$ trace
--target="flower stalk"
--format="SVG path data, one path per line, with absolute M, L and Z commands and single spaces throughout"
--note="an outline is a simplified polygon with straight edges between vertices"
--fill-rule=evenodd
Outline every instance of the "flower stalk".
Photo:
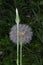
M 17 26 L 17 65 L 19 65 L 19 25 L 20 19 L 19 18 L 18 9 L 16 7 L 16 21 L 15 19 Z
M 20 41 L 20 65 L 22 65 L 22 38 Z
M 17 65 L 19 65 L 19 24 L 17 24 Z

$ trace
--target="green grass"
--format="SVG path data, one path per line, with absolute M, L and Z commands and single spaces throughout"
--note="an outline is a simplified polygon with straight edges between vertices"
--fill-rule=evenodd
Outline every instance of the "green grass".
M 24 23 L 30 25 L 32 28 L 33 32 L 33 36 L 32 40 L 29 44 L 23 45 L 23 65 L 43 65 L 43 24 L 42 26 L 43 18 L 43 1 L 41 0 L 27 0 L 29 1 L 25 0 L 12 0 L 12 3 L 11 0 L 0 0 L 0 50 L 4 52 L 2 53 L 4 54 L 0 55 L 0 65 L 16 65 L 16 59 L 17 61 L 16 56 L 17 53 L 16 52 L 17 48 L 16 50 L 16 45 L 11 41 L 10 41 L 9 37 L 9 33 L 11 28 L 15 23 L 16 25 L 15 20 L 15 15 L 16 11 L 15 13 L 16 6 L 18 8 L 21 21 L 20 23 Z

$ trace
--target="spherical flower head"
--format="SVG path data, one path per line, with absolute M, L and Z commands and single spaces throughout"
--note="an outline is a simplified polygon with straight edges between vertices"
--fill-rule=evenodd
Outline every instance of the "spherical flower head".
M 25 24 L 19 24 L 19 42 L 20 42 L 22 38 L 22 43 L 24 43 L 25 44 L 30 42 L 30 40 L 32 40 L 33 33 L 31 27 Z M 17 43 L 17 25 L 14 25 L 11 29 L 10 34 L 9 32 L 10 36 L 10 39 L 15 43 Z

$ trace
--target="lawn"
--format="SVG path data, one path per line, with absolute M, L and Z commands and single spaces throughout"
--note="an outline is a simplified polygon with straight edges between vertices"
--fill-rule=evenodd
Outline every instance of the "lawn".
M 30 26 L 32 28 L 33 34 L 32 41 L 31 39 L 30 43 L 25 43 L 27 44 L 23 45 L 23 65 L 43 65 L 43 0 L 0 0 L 0 65 L 16 65 L 17 61 L 17 56 L 16 58 L 17 52 L 16 53 L 17 49 L 17 45 L 12 42 L 9 37 L 9 33 L 12 26 L 16 24 L 15 19 L 16 15 L 16 11 L 15 13 L 16 10 L 16 6 L 18 8 L 20 19 L 20 23 L 22 24 L 26 24 Z

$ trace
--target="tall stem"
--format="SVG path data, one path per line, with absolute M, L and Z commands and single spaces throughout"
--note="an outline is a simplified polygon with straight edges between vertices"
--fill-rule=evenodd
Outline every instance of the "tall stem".
M 19 65 L 19 23 L 17 23 L 17 65 Z
M 20 45 L 20 65 L 22 65 L 22 40 L 21 38 Z

